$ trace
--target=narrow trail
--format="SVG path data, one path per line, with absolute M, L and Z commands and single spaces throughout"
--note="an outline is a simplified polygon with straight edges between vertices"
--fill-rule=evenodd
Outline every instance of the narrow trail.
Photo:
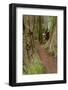
M 47 68 L 47 73 L 57 73 L 57 64 L 56 59 L 49 55 L 47 53 L 41 45 L 39 45 L 38 48 L 38 53 L 41 59 L 41 63 Z

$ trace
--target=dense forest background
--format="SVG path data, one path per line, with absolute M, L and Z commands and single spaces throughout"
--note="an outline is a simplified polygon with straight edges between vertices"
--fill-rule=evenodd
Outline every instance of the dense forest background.
M 55 16 L 38 16 L 28 15 L 24 15 L 23 18 L 23 41 L 24 45 L 22 46 L 24 46 L 24 50 L 23 51 L 24 55 L 22 56 L 24 56 L 23 61 L 23 73 L 26 74 L 39 74 L 46 73 L 48 72 L 47 65 L 43 65 L 42 60 L 40 59 L 44 59 L 40 57 L 44 57 L 46 55 L 42 56 L 44 55 L 39 53 L 43 52 L 41 53 L 46 52 L 49 58 L 50 57 L 51 57 L 55 59 L 57 58 L 57 17 Z M 46 60 L 46 57 L 45 58 Z

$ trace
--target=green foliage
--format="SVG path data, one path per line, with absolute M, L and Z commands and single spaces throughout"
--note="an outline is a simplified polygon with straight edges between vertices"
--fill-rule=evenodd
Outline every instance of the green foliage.
M 34 54 L 33 62 L 31 63 L 27 63 L 25 67 L 24 65 L 24 74 L 39 74 L 46 73 L 46 71 L 47 71 L 45 67 L 41 64 L 39 56 L 36 54 Z

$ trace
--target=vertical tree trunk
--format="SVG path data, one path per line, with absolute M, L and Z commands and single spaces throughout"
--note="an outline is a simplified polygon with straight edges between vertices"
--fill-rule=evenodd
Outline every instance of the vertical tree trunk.
M 41 20 L 41 16 L 39 16 L 39 42 L 42 43 L 42 27 Z

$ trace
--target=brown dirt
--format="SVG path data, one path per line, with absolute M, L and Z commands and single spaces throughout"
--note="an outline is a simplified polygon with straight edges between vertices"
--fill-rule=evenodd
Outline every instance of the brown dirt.
M 40 45 L 38 47 L 38 53 L 41 59 L 41 63 L 46 67 L 47 71 L 47 73 L 57 73 L 57 60 L 52 56 L 48 55 L 44 48 Z

